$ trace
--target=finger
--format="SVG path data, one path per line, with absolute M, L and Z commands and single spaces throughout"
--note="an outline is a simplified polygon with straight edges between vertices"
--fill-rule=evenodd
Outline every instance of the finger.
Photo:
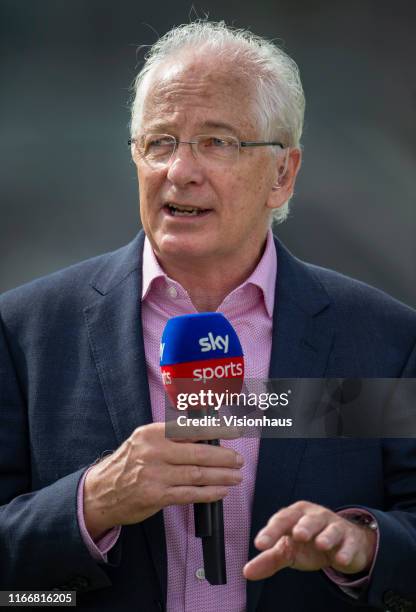
M 292 535 L 295 541 L 304 542 L 308 542 L 310 541 L 327 527 L 329 522 L 335 519 L 339 522 L 339 519 L 333 514 L 323 509 L 317 510 L 310 514 L 305 515 L 301 517 L 292 530 Z
M 355 533 L 351 533 L 345 537 L 339 549 L 334 556 L 334 562 L 330 564 L 339 571 L 349 573 L 356 573 L 362 571 L 365 567 L 367 558 L 364 549 L 364 543 L 362 538 L 357 538 Z
M 344 539 L 346 534 L 346 530 L 344 525 L 342 521 L 337 521 L 331 523 L 324 529 L 319 533 L 315 539 L 315 543 L 318 549 L 324 551 L 329 551 L 337 547 L 342 543 Z
M 334 559 L 341 567 L 345 567 L 349 565 L 357 551 L 356 549 L 357 547 L 356 539 L 350 536 L 345 538 L 340 549 L 336 553 Z
M 174 486 L 166 489 L 163 501 L 163 506 L 174 505 L 184 505 L 196 503 L 208 503 L 217 501 L 224 498 L 228 492 L 228 488 L 223 486 L 198 486 L 194 487 L 190 486 Z
M 232 449 L 219 446 L 214 446 L 206 444 L 188 443 L 179 444 L 174 442 L 169 441 L 165 450 L 164 460 L 168 463 L 179 465 L 193 465 L 238 468 L 244 464 L 244 458 Z
M 171 486 L 179 486 L 183 485 L 199 486 L 216 485 L 228 486 L 240 484 L 242 480 L 241 470 L 228 468 L 204 467 L 197 465 L 169 465 L 163 468 L 162 474 L 163 482 Z
M 243 571 L 243 575 L 250 580 L 257 580 L 266 578 L 271 576 L 283 568 L 292 566 L 294 562 L 294 549 L 289 537 L 283 536 L 275 546 L 267 550 L 262 552 L 244 566 Z
M 275 545 L 283 535 L 291 533 L 293 528 L 303 515 L 304 509 L 298 504 L 283 509 L 271 517 L 266 526 L 257 535 L 254 542 L 256 547 L 260 550 L 265 550 Z

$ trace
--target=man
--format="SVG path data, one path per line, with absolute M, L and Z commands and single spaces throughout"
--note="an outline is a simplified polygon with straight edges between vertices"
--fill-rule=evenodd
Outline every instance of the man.
M 0 538 L 0 572 L 2 588 L 77 589 L 79 606 L 89 609 L 203 611 L 349 610 L 358 604 L 365 608 L 407 609 L 416 595 L 413 576 L 416 565 L 416 446 L 409 440 L 284 440 L 230 439 L 218 447 L 166 439 L 163 422 L 163 390 L 158 364 L 159 341 L 167 319 L 188 312 L 220 310 L 228 317 L 242 340 L 248 378 L 309 377 L 414 377 L 416 369 L 416 313 L 368 286 L 296 260 L 270 233 L 272 213 L 284 219 L 301 161 L 300 141 L 304 105 L 302 88 L 295 63 L 271 44 L 249 33 L 234 31 L 221 24 L 195 23 L 172 30 L 155 45 L 136 81 L 131 128 L 131 146 L 138 173 L 143 234 L 118 251 L 88 261 L 5 294 L 0 300 L 1 326 L 0 372 L 2 407 L 0 462 L 2 472 Z M 200 543 L 193 535 L 192 503 L 224 499 L 228 585 L 212 586 L 204 580 Z

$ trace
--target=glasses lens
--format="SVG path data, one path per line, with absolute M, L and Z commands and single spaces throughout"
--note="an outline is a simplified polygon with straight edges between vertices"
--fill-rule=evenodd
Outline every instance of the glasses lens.
M 184 144 L 191 145 L 196 155 L 201 161 L 225 163 L 234 161 L 238 158 L 239 152 L 239 142 L 236 137 L 230 136 L 205 135 L 197 136 L 191 141 L 177 141 L 175 137 L 167 134 L 148 134 L 143 136 L 136 141 L 136 150 L 139 156 L 153 167 L 167 165 L 175 151 L 178 144 Z
M 198 149 L 198 154 L 205 159 L 215 161 L 233 161 L 238 157 L 239 149 L 239 142 L 235 137 L 229 136 L 201 135 L 196 138 Z
M 176 141 L 173 136 L 162 134 L 150 134 L 145 136 L 141 139 L 139 148 L 141 155 L 150 165 L 167 164 L 175 149 Z

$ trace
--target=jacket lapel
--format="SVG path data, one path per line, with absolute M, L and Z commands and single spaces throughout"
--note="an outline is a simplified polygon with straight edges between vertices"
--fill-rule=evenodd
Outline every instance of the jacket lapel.
M 142 256 L 144 233 L 140 232 L 134 241 L 122 249 L 108 256 L 103 266 L 91 283 L 97 296 L 94 302 L 84 310 L 92 352 L 113 428 L 119 444 L 129 437 L 136 427 L 152 422 L 152 417 L 141 320 Z M 138 527 L 144 529 L 163 593 L 166 597 L 167 572 L 166 547 L 162 511 L 145 521 Z
M 119 444 L 123 442 L 137 426 L 152 422 L 145 362 L 145 356 L 141 325 L 141 267 L 139 263 L 139 251 L 142 247 L 142 241 L 136 240 L 126 247 L 126 251 L 117 257 L 117 251 L 100 271 L 91 284 L 100 297 L 84 310 L 87 323 L 89 338 L 95 363 L 104 394 L 111 421 Z
M 295 258 L 276 240 L 278 264 L 274 313 L 272 347 L 269 378 L 319 378 L 324 377 L 333 340 L 334 324 L 328 297 L 325 291 L 313 274 L 313 270 Z M 299 467 L 306 444 L 304 439 L 286 439 L 262 438 L 260 444 L 250 538 L 249 558 L 255 557 L 258 552 L 253 545 L 254 536 L 267 522 L 270 517 L 282 507 L 294 502 L 293 491 Z M 258 603 L 264 583 L 264 581 L 247 582 L 247 612 L 254 612 Z

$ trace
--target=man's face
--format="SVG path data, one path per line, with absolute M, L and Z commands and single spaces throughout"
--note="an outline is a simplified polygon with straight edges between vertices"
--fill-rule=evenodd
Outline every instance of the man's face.
M 195 157 L 189 144 L 180 144 L 168 165 L 152 169 L 144 160 L 137 160 L 140 195 L 140 210 L 143 227 L 161 263 L 182 264 L 203 262 L 212 264 L 229 261 L 247 260 L 247 251 L 252 250 L 255 258 L 259 254 L 269 226 L 271 199 L 278 197 L 271 189 L 276 182 L 278 165 L 275 154 L 267 147 L 242 149 L 236 162 L 207 164 L 203 160 Z M 229 70 L 222 69 L 212 58 L 205 60 L 188 55 L 159 67 L 151 77 L 143 107 L 141 133 L 170 134 L 181 140 L 189 141 L 202 134 L 221 136 L 232 135 L 241 140 L 263 140 L 253 110 L 253 98 L 246 81 Z M 203 209 L 203 214 L 188 216 L 174 214 L 168 204 Z M 286 199 L 281 195 L 282 204 Z

